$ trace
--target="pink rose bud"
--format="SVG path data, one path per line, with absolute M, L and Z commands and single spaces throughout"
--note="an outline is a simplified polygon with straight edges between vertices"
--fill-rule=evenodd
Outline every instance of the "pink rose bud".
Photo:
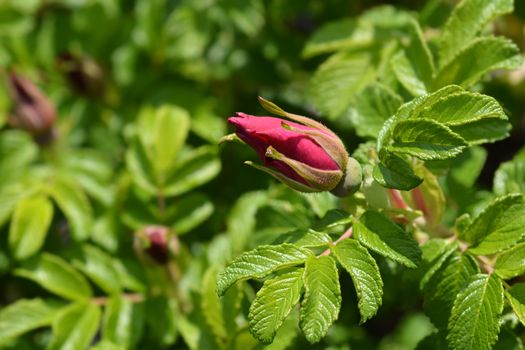
M 14 73 L 10 73 L 8 79 L 8 85 L 13 105 L 13 113 L 10 121 L 12 125 L 28 132 L 40 143 L 48 143 L 53 137 L 53 127 L 56 117 L 56 112 L 54 106 L 49 100 L 31 81 L 20 76 Z
M 239 113 L 227 120 L 236 127 L 236 135 L 228 135 L 223 139 L 230 140 L 237 137 L 253 148 L 264 163 L 264 166 L 247 163 L 268 173 L 294 189 L 303 192 L 313 192 L 330 191 L 336 195 L 343 196 L 353 193 L 359 188 L 361 181 L 361 167 L 353 158 L 349 158 L 348 154 L 341 140 L 330 130 L 323 125 L 309 118 L 288 113 L 284 111 L 272 103 L 260 98 L 261 104 L 268 110 L 294 121 L 271 117 L 260 117 Z
M 168 227 L 156 225 L 152 225 L 144 228 L 136 233 L 136 249 L 140 252 L 144 252 L 157 263 L 162 264 L 166 264 L 169 259 L 170 253 L 175 254 L 178 252 L 178 242 L 176 236 L 170 233 L 170 229 Z

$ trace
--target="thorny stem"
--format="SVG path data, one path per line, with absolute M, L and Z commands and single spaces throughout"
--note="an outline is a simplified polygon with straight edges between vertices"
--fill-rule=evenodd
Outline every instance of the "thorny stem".
M 343 233 L 336 241 L 331 244 L 332 246 L 336 246 L 337 244 L 343 240 L 347 239 L 351 237 L 353 232 L 352 227 L 351 227 Z M 330 255 L 331 251 L 331 249 L 329 248 L 322 253 L 318 256 L 326 256 Z
M 144 302 L 145 298 L 143 294 L 133 293 L 135 294 L 122 294 L 123 298 L 134 303 L 139 303 Z M 100 297 L 97 297 L 91 298 L 91 303 L 97 305 L 104 305 L 108 303 L 110 297 L 104 296 Z

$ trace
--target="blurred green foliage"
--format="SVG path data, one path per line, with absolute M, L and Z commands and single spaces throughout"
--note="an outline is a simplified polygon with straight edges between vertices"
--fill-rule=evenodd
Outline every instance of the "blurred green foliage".
M 361 327 L 356 293 L 348 279 L 341 279 L 343 302 L 339 319 L 319 345 L 309 345 L 298 330 L 295 310 L 285 322 L 271 345 L 263 346 L 248 333 L 248 309 L 259 283 L 235 286 L 220 300 L 215 291 L 218 273 L 228 261 L 248 249 L 273 242 L 284 232 L 324 225 L 323 218 L 333 222 L 335 199 L 327 193 L 304 196 L 273 182 L 269 177 L 239 163 L 256 155 L 237 144 L 216 145 L 227 130 L 226 117 L 237 111 L 264 114 L 255 102 L 258 95 L 277 100 L 291 110 L 319 117 L 341 135 L 350 151 L 367 138 L 376 136 L 383 122 L 404 102 L 427 88 L 449 84 L 448 78 L 421 85 L 401 81 L 402 100 L 388 88 L 388 81 L 373 83 L 385 70 L 374 70 L 380 59 L 404 59 L 392 54 L 392 44 L 402 30 L 398 24 L 415 15 L 426 37 L 434 38 L 452 10 L 455 0 L 391 1 L 387 7 L 374 8 L 385 1 L 181 0 L 5 0 L 0 2 L 0 207 L 0 349 L 260 349 L 311 348 L 330 349 L 412 349 L 435 329 L 422 311 L 417 272 L 407 273 L 397 264 L 377 256 L 386 291 L 379 314 Z M 493 174 L 501 161 L 508 161 L 497 171 L 493 189 L 500 195 L 524 189 L 523 150 L 510 162 L 525 140 L 525 76 L 522 68 L 509 74 L 496 74 L 473 87 L 497 98 L 508 112 L 514 127 L 508 140 L 484 147 L 475 147 L 454 160 L 456 166 L 442 181 L 454 212 L 445 211 L 443 220 L 450 224 L 454 213 L 475 212 L 489 195 Z M 24 76 L 36 84 L 56 108 L 55 139 L 45 145 L 12 125 L 13 100 L 9 89 L 9 74 Z M 490 30 L 511 38 L 524 50 L 525 5 L 517 0 L 514 13 L 496 21 Z M 153 225 L 165 228 L 169 262 L 160 266 L 148 255 L 153 244 L 140 234 Z M 355 49 L 350 64 L 335 73 L 344 80 L 344 95 L 326 80 L 347 58 L 349 48 Z M 331 46 L 315 45 L 334 35 L 351 36 L 363 25 L 354 41 L 334 41 Z M 514 341 L 513 332 L 518 328 L 516 320 L 506 320 L 503 341 Z M 370 35 L 367 20 L 388 23 Z M 364 91 L 380 95 L 383 115 L 376 112 L 377 101 Z M 355 114 L 349 106 L 374 115 Z M 375 118 L 364 128 L 362 118 Z M 370 7 L 365 19 L 354 20 Z M 337 224 L 330 233 L 342 233 Z

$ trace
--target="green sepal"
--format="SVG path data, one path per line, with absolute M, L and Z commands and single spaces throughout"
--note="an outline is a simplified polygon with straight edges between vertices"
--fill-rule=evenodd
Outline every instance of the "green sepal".
M 342 178 L 343 174 L 343 170 L 325 170 L 317 169 L 299 161 L 290 158 L 279 152 L 273 147 L 269 146 L 266 151 L 266 157 L 280 161 L 291 167 L 299 176 L 309 183 L 312 187 L 321 191 L 329 191 L 336 187 Z
M 226 142 L 230 142 L 235 141 L 239 142 L 244 143 L 244 141 L 238 137 L 236 133 L 231 133 L 220 138 L 218 142 L 219 146 L 220 145 Z
M 289 178 L 285 176 L 279 172 L 271 168 L 251 162 L 252 161 L 245 161 L 244 163 L 257 169 L 265 172 L 282 182 L 291 188 L 298 191 L 303 192 L 309 193 L 316 192 L 322 192 L 320 190 L 306 186 L 306 185 Z

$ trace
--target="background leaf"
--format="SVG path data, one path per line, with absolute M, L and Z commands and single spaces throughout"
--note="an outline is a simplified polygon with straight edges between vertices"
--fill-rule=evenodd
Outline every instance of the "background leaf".
M 53 206 L 46 196 L 37 196 L 25 199 L 18 202 L 12 219 L 9 234 L 9 246 L 15 258 L 21 260 L 29 257 L 39 251 L 44 243 L 53 215 Z
M 15 269 L 15 274 L 22 277 L 27 278 L 32 280 L 51 292 L 70 300 L 84 300 L 92 296 L 92 292 L 91 287 L 83 276 L 75 270 L 64 260 L 54 255 L 48 253 L 44 253 L 34 258 L 26 261 L 21 268 Z

